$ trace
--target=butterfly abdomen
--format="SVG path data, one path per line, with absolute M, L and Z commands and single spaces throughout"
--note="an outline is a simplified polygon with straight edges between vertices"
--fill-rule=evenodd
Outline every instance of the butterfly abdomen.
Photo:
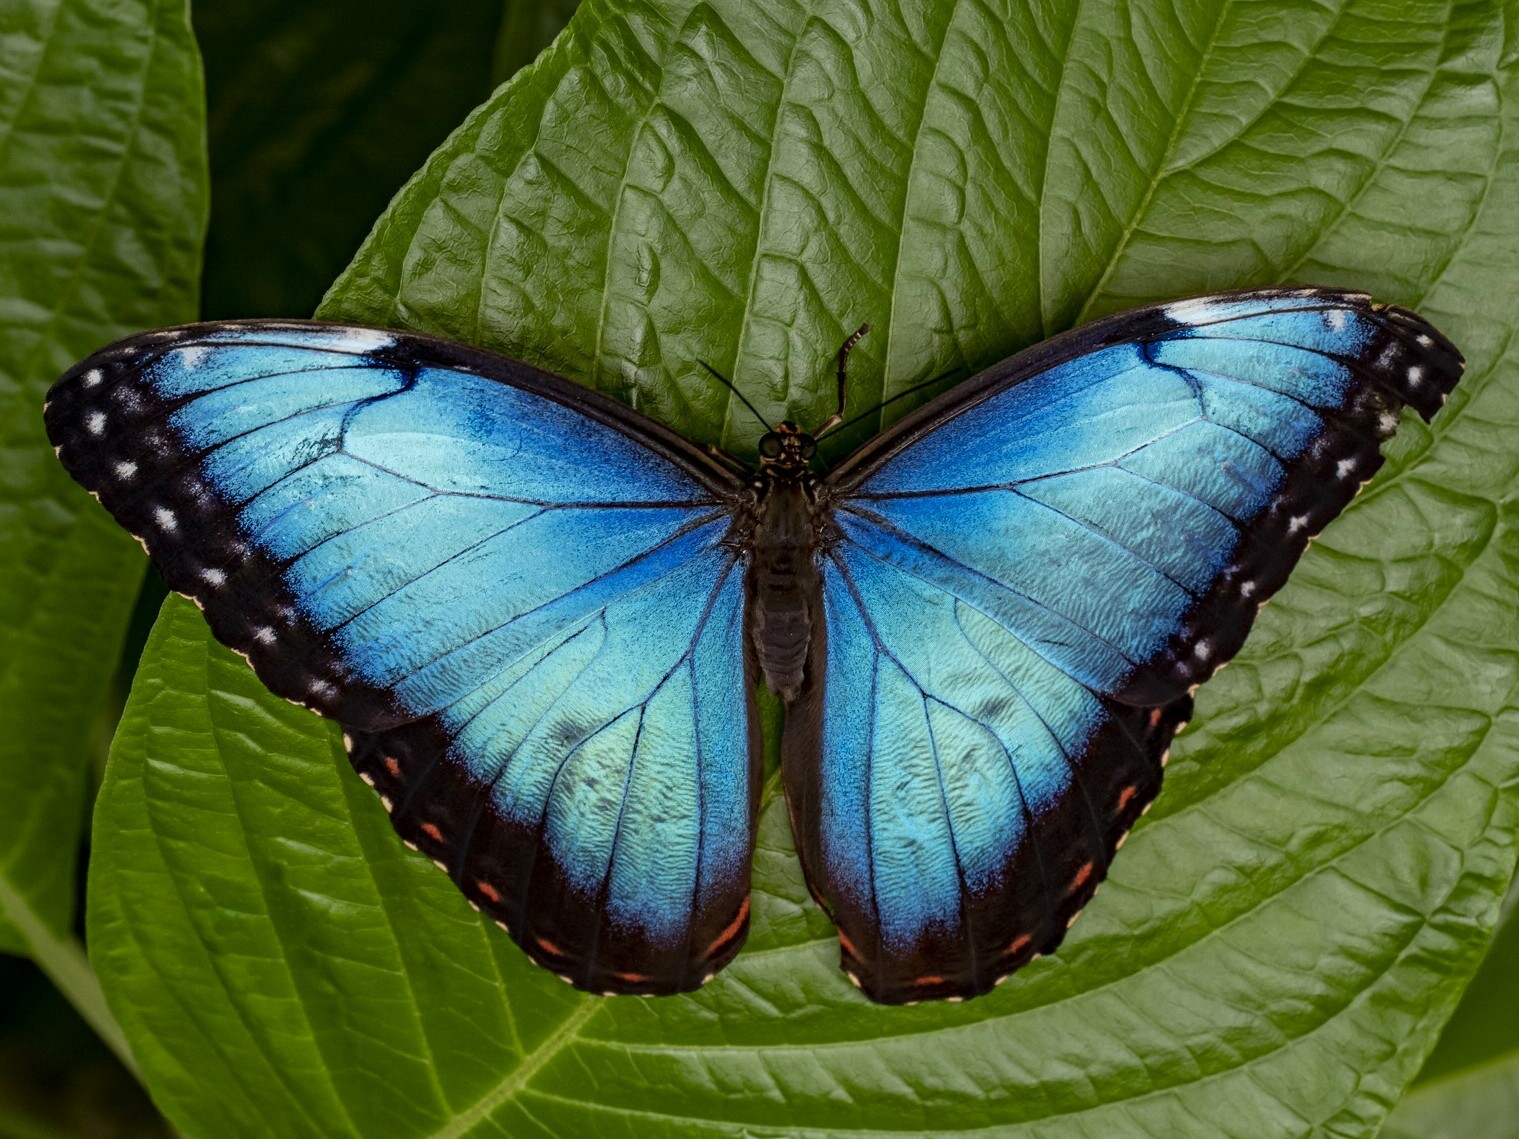
M 787 701 L 793 699 L 801 686 L 820 586 L 815 556 L 813 509 L 804 487 L 798 483 L 772 483 L 761 493 L 749 580 L 748 629 L 768 688 Z

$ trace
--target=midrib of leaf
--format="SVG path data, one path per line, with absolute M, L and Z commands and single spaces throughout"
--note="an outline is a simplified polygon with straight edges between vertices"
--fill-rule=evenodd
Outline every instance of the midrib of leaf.
M 943 49 L 962 9 L 962 0 L 952 0 L 951 10 L 936 44 L 931 47 L 932 68 L 916 108 L 917 113 L 908 154 L 908 164 L 901 176 L 902 191 L 899 214 L 894 232 L 896 240 L 890 283 L 891 302 L 885 331 L 886 339 L 882 355 L 883 384 L 890 384 L 892 375 L 892 352 L 897 326 L 897 304 L 901 291 L 898 287 L 901 278 L 902 256 L 905 243 L 905 224 L 912 196 L 914 174 L 918 169 L 919 149 L 922 143 L 922 134 L 929 104 L 937 90 L 944 53 Z M 958 854 L 956 858 L 957 873 L 961 873 Z M 884 422 L 879 415 L 876 422 L 880 425 Z
M 796 52 L 816 14 L 818 0 L 806 0 L 803 15 L 787 49 L 781 83 L 770 134 L 767 165 L 754 227 L 754 244 L 745 286 L 743 312 L 747 314 L 753 311 L 756 305 L 760 266 L 763 259 L 765 228 L 772 204 L 772 188 L 775 184 L 774 155 L 780 140 L 788 94 L 793 78 Z M 722 424 L 718 441 L 719 446 L 729 450 L 730 426 L 739 407 L 736 397 L 730 390 L 725 397 Z M 750 322 L 745 320 L 741 328 L 736 355 L 737 359 L 743 359 L 748 348 Z
M 576 1042 L 581 1031 L 604 1007 L 602 998 L 586 997 L 549 1037 L 523 1059 L 522 1063 L 473 1104 L 456 1115 L 443 1127 L 431 1133 L 426 1139 L 460 1139 L 478 1124 L 486 1121 L 494 1111 L 522 1091 L 536 1074 L 567 1047 Z
M 1073 10 L 1069 26 L 1071 30 L 1059 52 L 1060 68 L 1055 80 L 1053 97 L 1050 101 L 1049 119 L 1050 127 L 1038 156 L 1041 166 L 1038 180 L 1039 194 L 1035 212 L 1035 226 L 1040 239 L 1036 243 L 1036 262 L 1033 273 L 1035 290 L 1034 297 L 1041 338 L 1048 338 L 1051 334 L 1047 312 L 1047 290 L 1042 235 L 1046 231 L 1045 203 L 1050 200 L 1050 153 L 1054 137 L 1053 124 L 1059 121 L 1062 101 L 1065 96 L 1072 43 L 1088 0 L 1070 0 Z
M 1188 90 L 1177 113 L 1168 139 L 1150 177 L 1147 181 L 1140 201 L 1128 220 L 1098 278 L 1089 291 L 1073 322 L 1076 326 L 1085 323 L 1094 305 L 1100 298 L 1136 229 L 1148 210 L 1158 186 L 1169 174 L 1168 166 L 1190 118 L 1195 98 L 1235 0 L 1222 1 L 1208 41 L 1196 64 Z M 1043 229 L 1042 205 L 1048 194 L 1041 197 L 1041 233 Z M 1304 60 L 1314 57 L 1311 51 L 1304 54 Z M 1051 331 L 1046 325 L 1045 334 Z

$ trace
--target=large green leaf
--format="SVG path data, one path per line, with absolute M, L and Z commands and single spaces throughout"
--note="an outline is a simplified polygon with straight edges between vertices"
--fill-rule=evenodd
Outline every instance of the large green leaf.
M 0 828 L 0 950 L 55 956 L 72 914 L 92 729 L 117 666 L 120 644 L 145 563 L 139 550 L 58 466 L 43 430 L 40 410 L 49 383 L 76 359 L 125 332 L 193 318 L 207 193 L 198 60 L 183 0 L 9 0 L 0 7 L 0 727 L 0 797 L 8 820 Z
M 1104 3 L 587 0 L 551 51 L 468 120 L 400 195 L 324 305 L 324 315 L 437 330 L 539 361 L 637 404 L 699 438 L 752 447 L 755 432 L 696 370 L 698 357 L 731 372 L 766 412 L 813 416 L 827 403 L 827 357 L 847 327 L 873 322 L 859 368 L 860 403 L 957 364 L 980 365 L 1080 319 L 1146 298 L 1285 279 L 1359 284 L 1425 311 L 1466 349 L 1472 368 L 1433 430 L 1407 419 L 1382 477 L 1316 544 L 1233 668 L 1205 689 L 1159 802 L 1062 950 L 983 1000 L 902 1010 L 868 1006 L 837 971 L 837 946 L 800 883 L 773 781 L 767 785 L 751 945 L 701 994 L 658 1001 L 583 997 L 532 967 L 421 859 L 405 854 L 323 723 L 270 697 L 181 601 L 165 609 L 116 747 L 97 822 L 90 928 L 101 971 L 160 1103 L 181 1126 L 211 1135 L 486 1136 L 875 1134 L 1369 1136 L 1418 1068 L 1481 954 L 1518 845 L 1519 536 L 1514 527 L 1519 389 L 1508 288 L 1519 251 L 1514 4 L 1203 2 Z

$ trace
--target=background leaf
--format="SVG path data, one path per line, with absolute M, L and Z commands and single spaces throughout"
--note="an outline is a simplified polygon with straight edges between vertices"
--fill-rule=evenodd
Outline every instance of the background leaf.
M 145 564 L 139 549 L 59 468 L 43 430 L 40 410 L 47 387 L 73 361 L 128 331 L 193 319 L 206 203 L 199 64 L 183 0 L 9 0 L 0 10 L 0 466 L 0 795 L 9 821 L 0 830 L 0 950 L 35 954 L 46 968 L 82 976 L 82 959 L 62 962 L 75 892 L 75 860 L 83 822 L 92 733 L 118 662 L 122 637 Z
M 468 120 L 399 196 L 323 306 L 323 315 L 425 328 L 496 347 L 574 375 L 703 438 L 752 448 L 754 432 L 694 369 L 699 356 L 730 372 L 768 412 L 807 419 L 826 403 L 827 358 L 847 328 L 872 321 L 854 397 L 861 405 L 953 364 L 981 365 L 1074 321 L 1145 299 L 1280 279 L 1356 284 L 1422 309 L 1466 349 L 1472 368 L 1434 430 L 1406 421 L 1383 476 L 1317 543 L 1231 670 L 1203 690 L 1198 725 L 1180 740 L 1165 793 L 1062 951 L 978 1002 L 903 1010 L 869 1007 L 841 978 L 831 933 L 802 889 L 772 781 L 762 827 L 754 932 L 740 959 L 700 995 L 656 1001 L 583 997 L 532 967 L 423 861 L 405 854 L 323 723 L 268 696 L 181 601 L 165 609 L 117 742 L 97 821 L 90 929 L 102 975 L 161 1105 L 181 1126 L 208 1134 L 413 1136 L 916 1134 L 1242 1136 L 1371 1135 L 1420 1064 L 1479 958 L 1516 859 L 1519 538 L 1513 525 L 1519 392 L 1508 291 L 1519 255 L 1519 164 L 1513 151 L 1515 5 L 1369 2 L 1084 4 L 587 0 L 551 51 Z
M 319 0 L 209 0 L 194 6 L 195 30 L 205 55 L 212 182 L 212 213 L 206 253 L 204 316 L 209 319 L 260 316 L 309 316 L 391 196 L 466 113 L 490 94 L 503 7 L 499 0 Z M 549 20 L 516 33 L 512 42 L 527 62 L 558 30 Z
M 57 990 L 29 962 L 17 957 L 0 958 L 0 1136 L 4 1139 L 171 1139 L 168 1131 L 142 1089 Z
M 497 85 L 507 80 L 537 57 L 563 29 L 578 7 L 579 0 L 504 0 L 492 71 Z

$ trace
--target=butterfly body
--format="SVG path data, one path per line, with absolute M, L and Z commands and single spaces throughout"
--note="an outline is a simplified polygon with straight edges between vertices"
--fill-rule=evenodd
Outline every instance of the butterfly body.
M 903 418 L 826 473 L 813 469 L 817 437 L 785 421 L 761 436 L 758 469 L 703 449 L 635 411 L 526 364 L 429 337 L 344 326 L 256 321 L 161 330 L 108 346 L 57 381 L 44 415 L 63 464 L 144 544 L 170 586 L 201 605 L 217 637 L 244 655 L 272 690 L 342 723 L 352 765 L 377 791 L 399 834 L 438 865 L 538 963 L 588 991 L 654 995 L 696 988 L 734 958 L 745 937 L 763 752 L 753 691 L 764 682 L 786 702 L 781 771 L 798 851 L 812 892 L 838 927 L 843 970 L 875 1001 L 975 997 L 1060 941 L 1159 788 L 1166 748 L 1191 711 L 1191 692 L 1239 649 L 1260 605 L 1281 586 L 1306 545 L 1374 473 L 1405 404 L 1430 420 L 1461 374 L 1460 353 L 1420 317 L 1338 289 L 1267 289 L 1174 302 L 1098 321 L 993 366 Z
M 819 547 L 826 542 L 828 518 L 819 501 L 819 484 L 809 465 L 816 448 L 815 439 L 784 422 L 764 438 L 780 440 L 776 457 L 770 459 L 761 451 L 761 466 L 755 484 L 752 534 L 743 535 L 739 543 L 752 548 L 753 561 L 749 567 L 747 625 L 761 671 L 770 690 L 787 701 L 794 699 L 802 684 L 808 649 L 820 610 Z

